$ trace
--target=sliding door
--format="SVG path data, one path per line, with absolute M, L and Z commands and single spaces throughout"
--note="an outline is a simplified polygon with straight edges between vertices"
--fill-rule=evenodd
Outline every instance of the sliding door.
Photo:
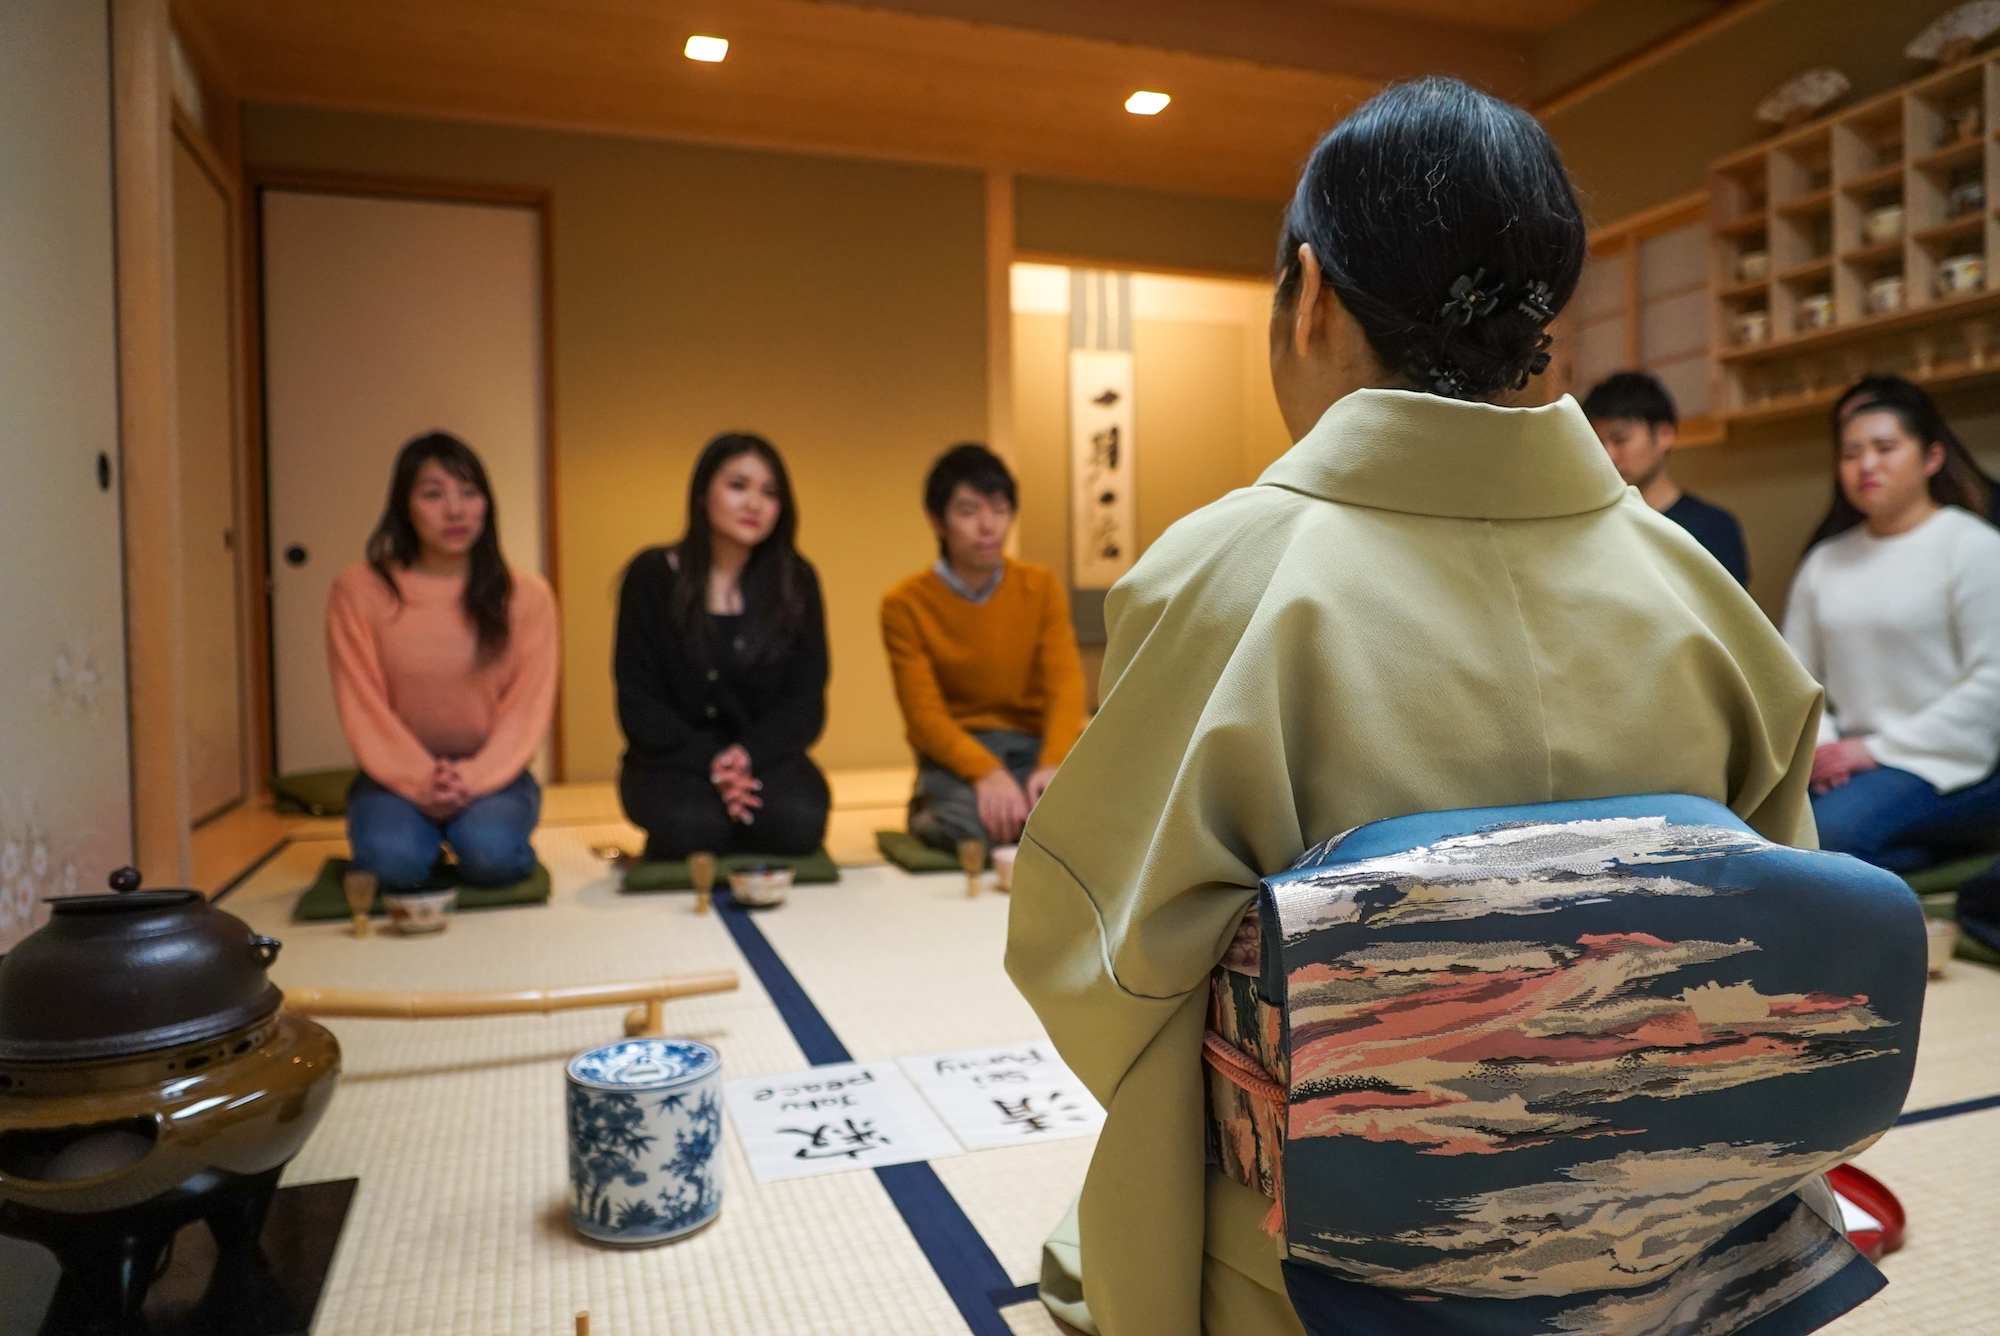
M 0 849 L 0 953 L 45 917 L 48 897 L 104 889 L 106 876 L 131 853 L 118 427 L 109 59 L 106 5 L 85 0 L 9 0 L 0 6 L 0 267 L 0 523 Z
M 245 786 L 242 650 L 238 566 L 240 524 L 236 502 L 237 375 L 232 313 L 235 294 L 231 271 L 232 202 L 228 191 L 177 135 L 173 147 L 176 383 L 183 561 L 183 603 L 190 807 L 197 822 L 241 800 Z

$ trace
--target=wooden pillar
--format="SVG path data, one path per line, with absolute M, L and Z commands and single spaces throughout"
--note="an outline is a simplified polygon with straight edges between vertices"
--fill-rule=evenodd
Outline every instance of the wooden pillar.
M 1019 475 L 1014 450 L 1014 427 L 1011 290 L 1011 269 L 1014 257 L 1014 180 L 1011 172 L 996 168 L 987 170 L 985 181 L 985 270 L 987 445 Z M 1009 532 L 1004 549 L 1007 556 L 1019 558 L 1020 527 L 1017 523 Z
M 1014 449 L 1011 292 L 1011 269 L 1014 257 L 1014 183 L 1012 173 L 994 168 L 986 173 L 985 241 L 987 358 L 987 434 L 989 447 L 1012 464 Z
M 112 30 L 122 492 L 134 850 L 148 885 L 188 885 L 193 877 L 184 670 L 180 483 L 176 423 L 173 292 L 172 130 L 167 0 L 111 0 Z

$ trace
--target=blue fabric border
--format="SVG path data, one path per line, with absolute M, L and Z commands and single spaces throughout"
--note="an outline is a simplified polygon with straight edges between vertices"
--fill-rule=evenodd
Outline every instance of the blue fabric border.
M 1035 1294 L 1034 1286 L 1016 1287 L 974 1225 L 928 1162 L 878 1167 L 876 1175 L 974 1336 L 1013 1336 L 998 1309 Z M 853 1061 L 852 1056 L 752 918 L 728 893 L 718 890 L 714 898 L 721 920 L 764 987 L 809 1062 L 815 1065 Z

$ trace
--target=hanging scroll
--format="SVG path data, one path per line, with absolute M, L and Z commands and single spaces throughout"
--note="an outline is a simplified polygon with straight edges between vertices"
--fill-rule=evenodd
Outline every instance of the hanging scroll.
M 1125 273 L 1072 268 L 1070 277 L 1070 442 L 1071 588 L 1078 592 L 1107 590 L 1129 570 L 1137 557 L 1133 386 L 1132 275 Z
M 1070 352 L 1070 395 L 1072 534 L 1072 587 L 1081 590 L 1108 589 L 1131 568 L 1136 555 L 1133 449 L 1133 354 L 1128 351 L 1077 348 Z

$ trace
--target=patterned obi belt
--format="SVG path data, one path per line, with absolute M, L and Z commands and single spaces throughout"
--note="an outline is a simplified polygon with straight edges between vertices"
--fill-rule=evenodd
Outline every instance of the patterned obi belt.
M 1290 869 L 1267 879 L 1214 978 L 1206 1058 L 1211 1163 L 1276 1200 L 1270 1227 L 1284 1238 L 1286 1283 L 1302 1323 L 1316 1336 L 1563 1333 L 1794 1336 L 1820 1327 L 1880 1289 L 1884 1279 L 1795 1189 L 1871 1144 L 1897 1117 L 1913 1071 L 1926 972 L 1922 912 L 1900 879 L 1850 858 L 1774 846 L 1713 801 L 1660 795 L 1413 816 L 1366 825 L 1309 851 Z

